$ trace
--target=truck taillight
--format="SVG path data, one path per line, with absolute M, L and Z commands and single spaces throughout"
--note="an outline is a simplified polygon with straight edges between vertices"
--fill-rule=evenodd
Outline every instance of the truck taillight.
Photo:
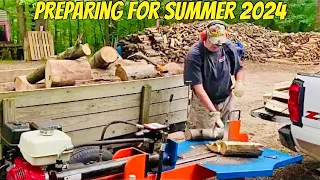
M 297 79 L 295 79 L 291 85 L 289 89 L 289 94 L 288 107 L 290 120 L 291 120 L 293 124 L 298 126 L 302 127 L 303 100 L 304 94 L 303 82 Z

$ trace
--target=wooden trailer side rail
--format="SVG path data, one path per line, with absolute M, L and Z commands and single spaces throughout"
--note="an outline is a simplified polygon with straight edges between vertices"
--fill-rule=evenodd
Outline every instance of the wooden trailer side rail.
M 184 85 L 182 75 L 175 76 L 156 78 L 132 81 L 90 85 L 86 85 L 74 87 L 64 87 L 45 89 L 40 89 L 32 91 L 12 92 L 0 93 L 0 110 L 2 114 L 0 118 L 1 123 L 18 121 L 23 122 L 33 122 L 50 121 L 62 125 L 63 131 L 70 135 L 74 143 L 82 143 L 95 141 L 100 139 L 100 135 L 104 126 L 110 122 L 118 120 L 134 122 L 155 122 L 164 123 L 169 104 L 170 95 L 174 94 L 169 117 L 169 124 L 174 124 L 187 121 L 188 96 L 188 87 Z M 111 125 L 104 138 L 116 137 L 134 132 L 136 128 L 128 125 L 119 124 Z

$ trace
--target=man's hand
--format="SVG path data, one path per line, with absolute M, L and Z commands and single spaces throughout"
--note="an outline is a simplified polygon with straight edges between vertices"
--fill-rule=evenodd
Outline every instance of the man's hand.
M 223 128 L 224 128 L 224 124 L 221 119 L 221 113 L 218 111 L 211 111 L 210 114 L 211 118 L 210 121 L 213 125 L 213 128 L 217 127 L 215 126 L 218 125 L 218 127 Z
M 234 95 L 237 97 L 242 97 L 244 94 L 244 82 L 240 80 L 238 80 L 238 82 L 237 80 L 233 90 L 234 91 Z

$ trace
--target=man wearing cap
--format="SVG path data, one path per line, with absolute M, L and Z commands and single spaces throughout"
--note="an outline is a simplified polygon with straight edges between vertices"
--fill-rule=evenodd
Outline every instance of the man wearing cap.
M 201 34 L 200 36 L 200 40 L 193 45 L 187 54 L 184 72 L 184 81 L 192 86 L 193 92 L 190 115 L 195 115 L 190 117 L 192 126 L 199 128 L 214 128 L 218 126 L 221 127 L 221 123 L 232 118 L 230 112 L 234 110 L 234 106 L 233 102 L 234 96 L 239 97 L 243 96 L 244 92 L 244 76 L 243 69 L 240 58 L 237 52 L 236 46 L 227 38 L 227 26 L 224 22 L 215 20 L 211 22 Z M 235 76 L 235 84 L 232 84 L 232 76 Z

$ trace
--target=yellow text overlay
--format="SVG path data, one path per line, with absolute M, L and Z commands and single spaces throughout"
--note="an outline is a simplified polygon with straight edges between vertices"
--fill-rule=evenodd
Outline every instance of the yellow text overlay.
M 147 18 L 148 19 L 158 19 L 160 15 L 159 14 L 161 3 L 157 1 L 141 1 L 143 2 L 133 1 L 129 2 L 123 1 L 102 1 L 98 2 L 90 1 L 85 2 L 81 1 L 77 2 L 72 1 L 44 2 L 37 2 L 36 10 L 34 19 L 38 19 L 42 13 L 44 19 L 53 19 L 58 20 L 71 18 L 72 19 L 108 19 L 119 20 L 126 13 L 126 19 L 132 19 L 136 18 L 140 20 Z M 171 19 L 182 20 L 192 19 L 201 20 L 218 19 L 222 20 L 239 18 L 240 19 L 272 19 L 278 17 L 283 20 L 287 14 L 287 4 L 280 2 L 276 2 L 270 1 L 266 3 L 260 1 L 255 3 L 248 1 L 243 3 L 238 5 L 236 1 L 191 1 L 185 2 L 171 1 L 164 5 L 164 11 L 160 12 L 164 19 L 171 20 Z M 239 5 L 240 5 L 241 11 L 240 16 L 236 18 L 235 11 Z

